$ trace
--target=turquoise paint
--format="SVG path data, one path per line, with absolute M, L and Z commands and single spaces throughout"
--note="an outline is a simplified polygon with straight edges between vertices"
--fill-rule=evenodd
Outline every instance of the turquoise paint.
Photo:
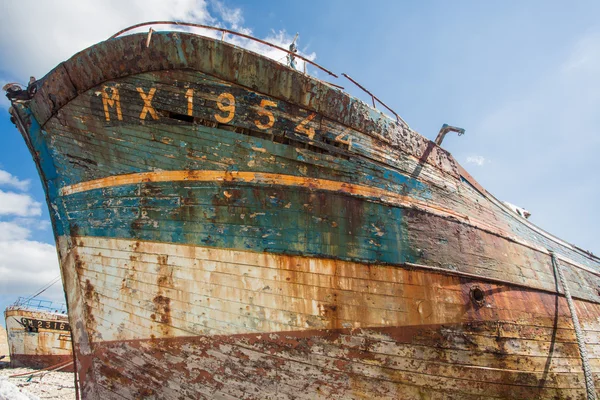
M 80 139 L 96 151 L 85 156 L 97 162 L 98 167 L 87 170 L 74 168 L 65 156 L 57 156 L 66 177 L 64 185 L 121 174 L 151 171 L 156 168 L 163 170 L 228 170 L 260 172 L 312 177 L 373 187 L 423 200 L 431 199 L 431 194 L 426 184 L 392 170 L 381 167 L 374 163 L 350 161 L 304 150 L 300 153 L 289 146 L 253 137 L 243 136 L 226 130 L 201 126 L 194 127 L 194 137 L 186 137 L 187 146 L 175 145 L 177 138 L 190 133 L 185 126 L 169 126 L 172 132 L 159 135 L 172 144 L 166 144 L 154 141 L 140 130 L 135 131 L 122 127 L 114 127 L 113 132 L 121 138 L 130 137 L 131 144 L 119 147 L 119 151 L 111 150 L 111 139 L 84 138 Z M 71 154 L 80 150 L 71 140 L 59 138 L 55 142 L 56 149 L 65 154 Z M 224 159 L 234 160 L 228 164 L 223 163 Z M 160 127 L 154 126 L 154 132 L 160 132 Z M 265 149 L 265 152 L 254 150 L 257 148 Z
M 324 194 L 332 200 L 329 209 L 322 200 L 317 210 L 308 210 L 296 204 L 290 209 L 280 209 L 284 201 L 272 201 L 267 197 L 241 197 L 224 203 L 217 195 L 221 188 L 193 184 L 192 194 L 188 195 L 174 182 L 170 189 L 163 184 L 143 185 L 106 189 L 66 198 L 72 232 L 183 243 L 202 243 L 213 246 L 320 255 L 367 261 L 396 262 L 414 259 L 410 250 L 406 211 L 360 198 L 353 207 L 337 198 L 349 198 L 340 194 Z M 36 152 L 41 149 L 39 162 L 49 199 L 55 230 L 59 234 L 69 231 L 61 223 L 67 218 L 56 188 L 88 180 L 127 173 L 163 170 L 209 169 L 271 172 L 314 177 L 377 187 L 422 200 L 432 198 L 428 185 L 368 160 L 370 139 L 355 144 L 352 159 L 305 151 L 301 154 L 289 146 L 220 129 L 205 128 L 174 120 L 167 124 L 146 120 L 142 125 L 137 118 L 142 106 L 136 93 L 122 99 L 138 104 L 123 110 L 126 121 L 106 123 L 97 98 L 92 96 L 97 88 L 81 93 L 61 110 L 69 127 L 65 127 L 54 119 L 47 129 L 53 140 L 34 126 L 30 134 L 38 138 L 34 145 Z M 230 51 L 226 44 L 187 37 L 185 55 L 180 34 L 154 33 L 151 51 L 165 56 L 150 61 L 138 53 L 140 46 L 122 47 L 127 39 L 134 43 L 135 37 L 107 41 L 82 52 L 66 63 L 71 67 L 90 68 L 89 75 L 81 84 L 97 84 L 110 81 L 116 76 L 133 75 L 141 69 L 148 70 L 195 68 L 233 80 L 231 70 L 242 86 L 260 88 L 289 103 L 281 103 L 281 109 L 293 115 L 305 115 L 306 110 L 291 103 L 302 104 L 342 124 L 367 133 L 371 132 L 392 139 L 395 122 L 342 93 L 298 74 L 279 73 L 272 63 L 249 53 L 244 53 L 245 64 L 235 57 L 237 50 Z M 588 260 L 576 252 L 537 236 L 531 229 L 510 219 L 514 232 L 536 243 L 541 243 L 586 264 Z M 171 87 L 183 90 L 181 83 L 197 84 L 198 89 L 210 87 L 213 95 L 232 88 L 197 74 L 200 79 L 182 80 Z M 186 109 L 182 97 L 169 103 L 168 98 L 157 95 L 156 104 L 161 103 L 164 110 L 185 115 Z M 194 102 L 194 115 L 211 120 L 215 104 L 209 100 Z M 268 209 L 264 220 L 244 223 L 230 219 L 248 212 Z M 247 100 L 245 111 L 252 111 L 251 104 L 267 97 L 237 88 L 233 94 Z M 274 136 L 298 139 L 294 132 L 294 121 L 284 121 L 284 126 L 273 132 Z M 90 60 L 99 60 L 109 55 L 108 71 L 91 68 Z M 134 84 L 138 78 L 149 78 L 143 87 L 153 84 L 152 73 L 121 80 Z M 74 163 L 66 153 L 92 160 L 96 164 Z M 253 119 L 245 117 L 234 122 L 240 127 L 251 128 Z M 275 157 L 274 161 L 251 148 L 259 145 Z M 331 132 L 318 132 L 315 138 L 332 140 Z M 180 200 L 157 200 L 165 191 Z M 334 228 L 329 219 L 344 217 L 343 223 Z M 153 215 L 160 216 L 160 230 L 154 226 Z M 444 205 L 447 199 L 437 197 L 433 204 Z M 91 115 L 92 119 L 85 122 L 73 117 Z M 418 218 L 410 233 L 419 232 Z M 383 237 L 371 230 L 373 225 L 383 232 Z M 263 194 L 265 187 L 258 186 L 253 190 Z M 146 34 L 141 34 L 137 43 L 143 44 Z M 281 79 L 271 86 L 275 74 Z M 254 167 L 245 164 L 249 159 L 255 162 Z M 120 72 L 110 71 L 114 66 L 120 67 Z M 165 138 L 172 143 L 160 143 Z M 207 157 L 199 161 L 193 157 Z M 245 194 L 248 188 L 240 188 Z
M 423 201 L 432 197 L 426 184 L 364 159 L 345 160 L 336 156 L 314 153 L 308 151 L 298 152 L 293 147 L 225 130 L 190 124 L 170 119 L 168 124 L 147 117 L 142 126 L 138 118 L 142 105 L 135 89 L 135 80 L 144 80 L 143 87 L 146 93 L 156 75 L 150 73 L 120 81 L 121 99 L 124 121 L 116 121 L 116 112 L 111 109 L 112 120 L 106 123 L 100 97 L 96 95 L 103 87 L 95 88 L 71 103 L 64 112 L 72 115 L 91 114 L 92 119 L 84 123 L 75 118 L 68 121 L 70 126 L 65 128 L 54 120 L 53 129 L 62 135 L 55 137 L 56 155 L 63 167 L 64 185 L 120 174 L 149 171 L 157 168 L 165 170 L 198 169 L 210 169 L 269 172 L 316 177 L 351 183 L 364 184 L 403 194 L 410 194 Z M 242 88 L 228 86 L 205 75 L 197 73 L 196 89 L 212 93 L 231 92 L 237 100 L 239 115 L 244 113 L 243 102 L 256 105 L 266 97 Z M 180 82 L 166 94 L 158 89 L 152 104 L 181 114 L 187 112 L 184 85 Z M 93 160 L 97 166 L 88 170 L 73 168 L 70 162 L 64 155 L 81 153 L 82 149 L 73 144 L 73 139 L 83 142 L 88 153 L 85 157 Z M 197 100 L 194 104 L 194 115 L 210 120 L 215 112 L 214 105 L 207 107 Z M 277 109 L 294 114 L 298 112 L 298 107 L 279 100 Z M 269 165 L 271 155 L 283 158 L 278 165 Z M 235 160 L 227 165 L 217 165 L 225 158 Z M 282 126 L 293 128 L 296 123 L 281 121 Z M 93 131 L 93 135 L 79 136 L 78 131 Z M 253 126 L 253 122 L 237 121 L 243 126 Z M 207 162 L 200 162 L 192 157 L 205 157 Z M 301 172 L 302 166 L 310 169 L 305 173 Z M 255 148 L 266 149 L 265 153 L 258 152 Z M 252 167 L 247 164 L 250 160 L 256 161 Z M 308 160 L 306 154 L 314 154 Z M 322 135 L 330 135 L 323 130 Z M 295 163 L 290 163 L 290 159 L 295 159 Z
M 61 199 L 58 194 L 59 188 L 61 186 L 59 174 L 55 165 L 55 155 L 52 150 L 48 145 L 48 140 L 49 134 L 43 130 L 29 108 L 27 108 L 20 104 L 13 104 L 19 114 L 23 119 L 28 128 L 28 136 L 31 146 L 30 150 L 34 159 L 45 193 L 49 206 L 49 213 L 54 229 L 55 238 L 62 235 L 66 232 L 66 217 Z
M 285 254 L 297 254 L 374 263 L 391 263 L 414 262 L 415 257 L 407 243 L 401 241 L 404 237 L 401 209 L 362 199 L 353 198 L 343 194 L 293 187 L 279 187 L 242 184 L 217 184 L 189 182 L 164 182 L 128 186 L 121 197 L 115 191 L 113 197 L 98 198 L 103 194 L 101 188 L 64 197 L 69 221 L 80 235 L 146 240 Z M 140 195 L 132 198 L 137 189 L 141 185 Z M 224 190 L 231 194 L 229 198 L 223 195 Z M 150 191 L 153 197 L 144 197 Z

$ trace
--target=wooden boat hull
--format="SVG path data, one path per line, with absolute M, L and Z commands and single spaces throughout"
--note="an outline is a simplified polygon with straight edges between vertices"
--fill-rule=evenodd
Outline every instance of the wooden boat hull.
M 403 268 L 302 257 L 115 239 L 80 238 L 77 249 L 80 281 L 95 283 L 86 284 L 85 297 L 97 299 L 85 303 L 95 311 L 87 322 L 92 344 L 89 353 L 79 355 L 80 376 L 98 398 L 118 398 L 195 396 L 209 398 L 556 398 L 586 398 L 577 346 L 566 300 L 553 294 L 418 268 Z M 586 336 L 595 372 L 600 368 L 598 305 L 577 300 L 578 314 L 587 331 Z M 480 288 L 485 296 L 482 302 L 473 301 L 472 288 Z
M 189 34 L 155 33 L 148 48 L 145 35 L 134 35 L 98 44 L 57 67 L 40 85 L 31 103 L 13 105 L 13 114 L 35 159 L 47 191 L 73 330 L 78 371 L 84 398 L 446 398 L 584 398 L 585 388 L 571 317 L 554 274 L 551 251 L 564 267 L 586 339 L 595 380 L 600 379 L 599 261 L 512 214 L 481 187 L 441 148 L 333 87 L 234 46 Z
M 45 368 L 73 360 L 71 337 L 67 315 L 63 315 L 50 312 L 9 307 L 5 312 L 5 318 L 7 330 L 8 345 L 10 356 L 10 367 L 15 368 L 19 367 L 38 368 Z M 74 370 L 73 366 L 63 369 L 69 372 Z

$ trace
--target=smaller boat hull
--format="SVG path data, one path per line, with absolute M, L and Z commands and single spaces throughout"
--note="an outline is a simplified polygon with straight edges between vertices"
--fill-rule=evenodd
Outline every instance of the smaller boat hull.
M 11 368 L 18 368 L 22 367 L 38 369 L 48 368 L 49 367 L 66 363 L 72 360 L 72 355 L 57 355 L 55 354 L 41 355 L 15 354 L 15 356 L 11 358 Z M 72 365 L 60 370 L 62 371 L 71 372 L 75 371 Z
M 6 326 L 11 367 L 46 368 L 73 360 L 72 352 L 71 333 L 67 315 L 58 313 L 36 310 L 30 310 L 18 308 L 10 308 L 5 311 Z M 73 366 L 71 365 L 61 370 L 66 371 L 73 371 Z

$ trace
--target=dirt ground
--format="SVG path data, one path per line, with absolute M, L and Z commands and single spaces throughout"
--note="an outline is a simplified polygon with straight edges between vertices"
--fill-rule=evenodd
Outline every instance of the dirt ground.
M 3 378 L 12 375 L 25 373 L 29 374 L 20 377 L 16 377 L 5 379 L 8 383 L 13 385 L 25 396 L 20 398 L 36 399 L 75 400 L 74 374 L 66 372 L 46 372 L 30 375 L 33 373 L 38 372 L 38 370 L 27 368 L 9 368 L 9 355 L 6 331 L 1 325 L 0 327 L 0 400 L 4 400 L 2 393 L 6 393 L 8 390 L 3 382 Z
M 27 396 L 27 394 L 33 395 L 40 399 L 71 400 L 75 400 L 74 374 L 66 372 L 48 372 L 34 375 L 29 374 L 19 377 L 8 378 L 8 382 L 14 385 L 29 398 L 36 398 L 32 396 Z M 0 381 L 4 377 L 11 375 L 25 373 L 25 372 L 34 373 L 38 370 L 26 368 L 2 368 L 8 366 L 8 363 L 4 363 L 2 359 L 0 362 Z

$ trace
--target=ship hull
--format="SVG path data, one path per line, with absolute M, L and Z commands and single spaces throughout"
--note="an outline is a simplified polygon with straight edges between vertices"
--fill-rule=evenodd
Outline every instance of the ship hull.
M 176 398 L 180 396 L 202 398 L 382 398 L 586 398 L 578 350 L 566 300 L 553 294 L 436 271 L 422 267 L 402 268 L 296 256 L 277 255 L 150 242 L 83 237 L 77 238 L 78 274 L 90 311 L 86 322 L 93 345 L 77 357 L 86 395 L 101 398 Z M 576 301 L 579 317 L 585 328 L 593 370 L 600 369 L 598 305 Z M 482 290 L 483 300 L 473 300 L 473 288 Z
M 595 380 L 600 372 L 598 260 L 512 215 L 478 185 L 446 152 L 407 128 L 326 84 L 228 44 L 188 34 L 155 34 L 148 49 L 145 34 L 104 42 L 75 56 L 46 77 L 30 105 L 15 104 L 15 116 L 35 159 L 45 185 L 59 251 L 82 392 L 85 398 L 477 398 L 585 398 L 585 385 L 571 315 L 557 282 L 551 254 L 563 265 L 584 332 Z
M 10 308 L 5 311 L 6 326 L 11 367 L 44 368 L 65 364 L 73 360 L 71 338 L 67 316 L 48 312 L 21 309 L 17 308 Z M 62 370 L 69 371 L 74 371 L 72 364 Z

